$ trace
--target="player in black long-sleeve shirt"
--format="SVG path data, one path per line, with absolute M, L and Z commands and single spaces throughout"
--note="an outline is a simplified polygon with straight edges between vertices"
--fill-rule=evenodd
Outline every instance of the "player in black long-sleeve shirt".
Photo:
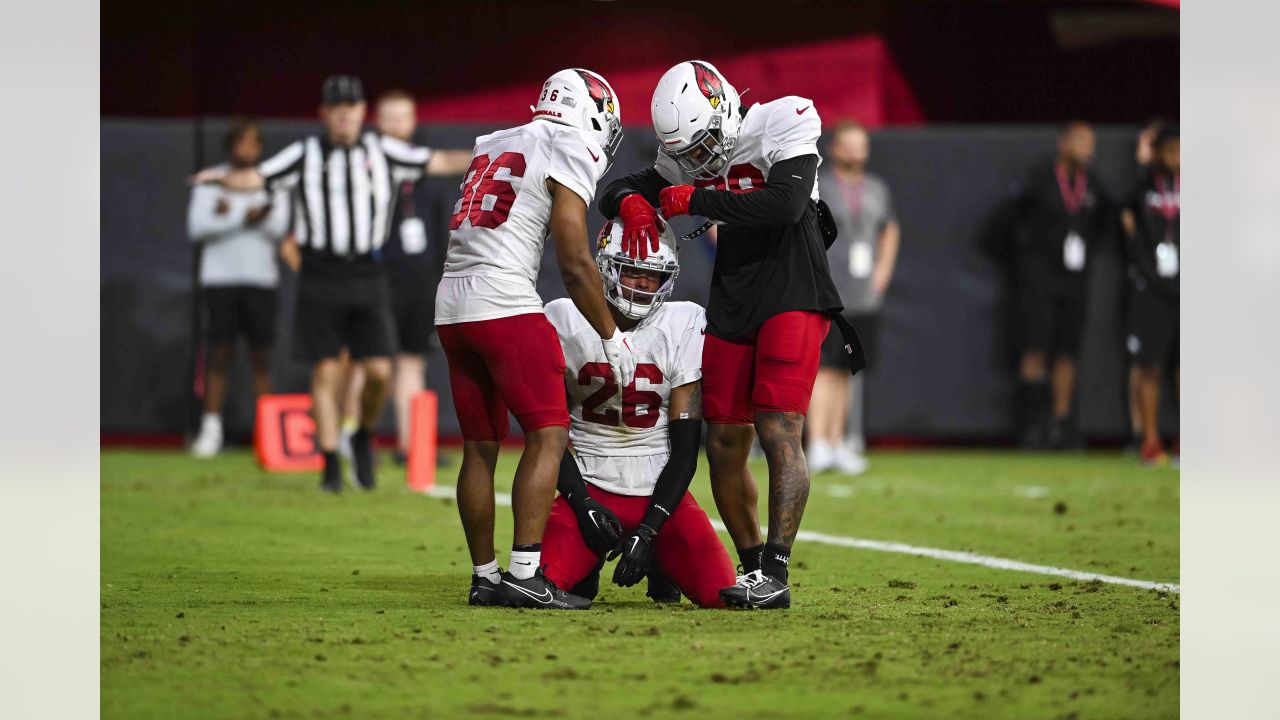
M 800 439 L 818 365 L 820 347 L 842 303 L 830 277 L 818 215 L 816 173 L 820 160 L 816 144 L 822 126 L 811 101 L 791 96 L 741 110 L 737 93 L 710 64 L 694 60 L 674 66 L 660 81 L 654 97 L 653 120 L 661 145 L 655 166 L 612 182 L 602 193 L 599 206 L 605 217 L 621 217 L 632 254 L 643 255 L 656 232 L 654 206 L 661 207 L 664 217 L 695 213 L 720 223 L 707 315 L 707 336 L 703 353 L 704 411 L 708 424 L 707 449 L 715 501 L 739 553 L 746 574 L 720 594 L 731 605 L 767 608 L 790 607 L 787 566 L 808 494 L 810 480 Z M 746 462 L 756 431 L 770 466 L 768 545 L 762 542 L 756 508 L 757 489 Z
M 1159 392 L 1164 368 L 1171 365 L 1180 383 L 1179 291 L 1180 279 L 1180 142 L 1177 126 L 1166 126 L 1157 134 L 1151 171 L 1141 180 L 1122 213 L 1126 241 L 1125 246 L 1129 267 L 1128 335 L 1125 343 L 1138 368 L 1138 397 L 1144 437 L 1140 455 L 1142 462 L 1149 465 L 1164 464 L 1168 459 L 1158 429 Z M 1175 462 L 1180 448 L 1175 442 L 1174 452 Z

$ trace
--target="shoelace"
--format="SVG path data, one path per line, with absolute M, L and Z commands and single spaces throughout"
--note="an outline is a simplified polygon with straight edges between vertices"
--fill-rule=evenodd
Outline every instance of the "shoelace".
M 736 584 L 751 589 L 766 582 L 761 570 L 755 570 L 751 572 L 737 577 Z

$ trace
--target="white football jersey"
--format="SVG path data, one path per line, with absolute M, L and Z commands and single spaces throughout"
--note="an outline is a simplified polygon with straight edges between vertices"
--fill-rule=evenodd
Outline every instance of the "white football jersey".
M 585 480 L 610 492 L 627 495 L 650 495 L 669 454 L 668 414 L 671 389 L 700 380 L 706 320 L 703 308 L 692 302 L 666 302 L 643 324 L 629 332 L 639 353 L 635 380 L 625 393 L 619 393 L 598 335 L 569 298 L 549 302 L 544 311 L 558 333 L 566 363 L 566 387 L 571 418 L 570 437 Z M 621 462 L 632 459 L 644 459 L 644 464 Z
M 552 198 L 545 184 L 548 177 L 578 193 L 590 207 L 597 184 L 609 163 L 596 139 L 576 128 L 539 119 L 525 125 L 479 137 L 452 216 L 444 272 L 436 300 L 436 324 L 447 324 L 492 319 L 543 310 L 535 287 L 549 226 Z
M 819 155 L 817 144 L 821 131 L 821 121 L 812 101 L 798 96 L 787 96 L 767 103 L 757 103 L 748 110 L 735 143 L 728 168 L 722 177 L 711 180 L 692 180 L 682 172 L 674 159 L 659 152 L 655 167 L 663 178 L 673 184 L 689 184 L 721 190 L 744 192 L 763 187 L 774 163 L 809 154 Z M 810 196 L 815 201 L 819 199 L 819 191 L 816 182 Z

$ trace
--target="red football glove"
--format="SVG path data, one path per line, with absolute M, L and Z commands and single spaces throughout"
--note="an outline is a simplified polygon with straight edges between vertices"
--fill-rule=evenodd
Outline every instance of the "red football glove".
M 650 250 L 656 253 L 659 249 L 660 234 L 657 226 L 654 208 L 639 194 L 633 193 L 623 198 L 620 204 L 619 214 L 623 222 L 622 250 L 632 258 L 646 259 Z
M 662 189 L 659 194 L 661 209 L 664 217 L 669 218 L 688 214 L 690 201 L 695 188 L 689 185 L 679 185 L 677 186 L 670 186 Z

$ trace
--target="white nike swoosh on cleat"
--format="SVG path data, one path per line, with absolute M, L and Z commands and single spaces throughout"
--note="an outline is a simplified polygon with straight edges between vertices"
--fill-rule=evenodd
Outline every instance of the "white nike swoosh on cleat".
M 519 591 L 537 602 L 544 604 L 550 604 L 552 601 L 552 594 L 549 590 L 545 590 L 540 594 L 531 592 L 517 585 L 504 580 L 502 583 Z
M 787 587 L 783 589 L 775 592 L 766 596 L 753 596 L 752 590 L 748 590 L 747 597 L 747 601 L 760 602 L 766 602 L 786 591 Z
M 596 519 L 596 511 L 592 510 L 588 510 L 588 514 L 591 521 L 595 527 L 599 528 L 600 526 L 599 522 Z

